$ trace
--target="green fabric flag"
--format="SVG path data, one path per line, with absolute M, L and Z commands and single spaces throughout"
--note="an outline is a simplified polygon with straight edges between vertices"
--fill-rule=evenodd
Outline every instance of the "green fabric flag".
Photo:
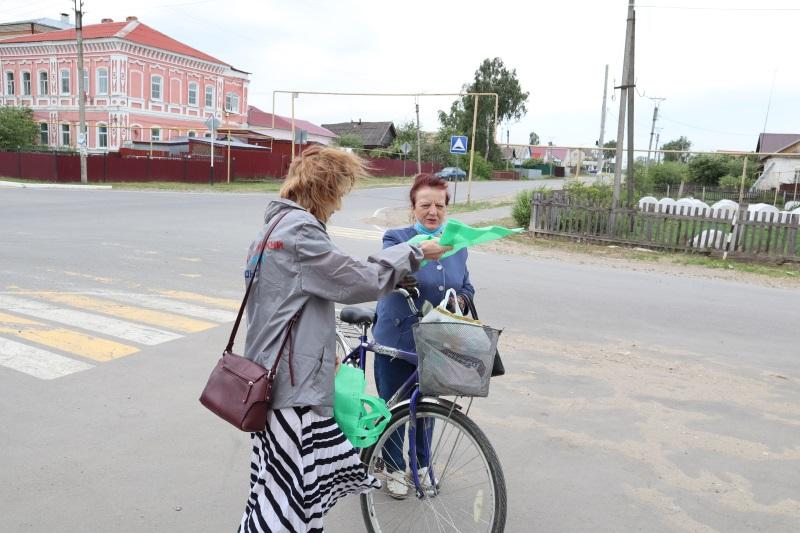
M 442 258 L 448 257 L 463 248 L 502 238 L 525 230 L 521 228 L 510 229 L 500 226 L 492 226 L 475 228 L 454 219 L 449 219 L 439 239 L 439 244 L 443 246 L 453 246 L 452 250 L 444 254 Z M 419 234 L 409 240 L 409 244 L 418 244 L 433 237 L 423 234 Z M 423 266 L 428 261 L 423 261 Z

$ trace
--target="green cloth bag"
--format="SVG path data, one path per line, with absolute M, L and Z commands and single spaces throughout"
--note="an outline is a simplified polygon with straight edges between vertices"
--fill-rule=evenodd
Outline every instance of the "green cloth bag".
M 442 255 L 442 258 L 448 257 L 463 248 L 502 238 L 506 236 L 524 231 L 524 228 L 517 228 L 511 229 L 500 226 L 492 226 L 476 228 L 470 226 L 455 219 L 449 219 L 439 239 L 439 244 L 443 246 L 452 246 L 452 250 Z M 409 244 L 418 244 L 425 240 L 431 239 L 433 237 L 423 234 L 419 234 L 409 240 Z M 423 266 L 428 261 L 423 261 Z
M 385 429 L 391 417 L 391 413 L 383 399 L 365 393 L 366 383 L 364 371 L 359 368 L 341 364 L 335 378 L 334 405 L 334 417 L 341 430 L 355 448 L 365 448 L 374 444 Z

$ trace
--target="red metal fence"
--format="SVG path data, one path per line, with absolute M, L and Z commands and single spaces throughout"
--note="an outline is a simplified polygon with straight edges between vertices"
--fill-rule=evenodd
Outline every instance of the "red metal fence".
M 126 150 L 121 153 L 113 152 L 87 156 L 87 173 L 89 182 L 134 182 L 163 181 L 205 183 L 211 180 L 210 157 L 194 155 L 179 154 L 169 157 L 150 156 L 147 151 Z M 59 152 L 0 152 L 0 177 L 6 177 L 61 182 L 80 182 L 80 163 L 78 154 Z M 230 180 L 262 178 L 268 177 L 279 178 L 286 176 L 291 159 L 287 154 L 249 150 L 231 150 L 230 161 Z M 383 177 L 410 175 L 416 174 L 416 162 L 386 159 L 369 159 L 371 172 L 374 176 Z M 228 158 L 225 151 L 214 158 L 214 182 L 226 181 L 228 173 Z M 424 172 L 435 172 L 441 169 L 441 165 L 425 162 L 421 164 Z

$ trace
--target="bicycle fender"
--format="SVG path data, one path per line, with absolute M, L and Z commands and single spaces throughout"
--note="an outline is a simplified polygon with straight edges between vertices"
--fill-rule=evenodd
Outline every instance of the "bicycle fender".
M 455 408 L 461 412 L 462 408 L 459 404 L 443 398 L 437 397 L 426 397 L 419 398 L 418 403 L 434 403 L 449 409 Z M 410 404 L 410 398 L 397 403 L 390 408 L 390 412 L 393 414 L 398 410 Z

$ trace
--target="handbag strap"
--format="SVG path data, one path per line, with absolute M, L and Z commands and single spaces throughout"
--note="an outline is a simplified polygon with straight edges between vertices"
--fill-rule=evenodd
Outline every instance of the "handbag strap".
M 474 301 L 467 293 L 461 295 L 464 297 L 467 306 L 468 312 L 471 314 L 473 319 L 478 320 L 478 316 Z
M 249 296 L 253 282 L 260 267 L 265 249 L 270 236 L 277 225 L 286 214 L 290 211 L 288 209 L 278 216 L 269 228 L 259 247 L 258 259 L 252 273 L 235 322 L 227 345 L 225 351 L 230 353 L 233 348 L 234 342 Z
M 293 316 L 290 320 L 286 328 L 286 332 L 282 343 L 279 349 L 275 360 L 271 368 L 270 373 L 271 376 L 276 375 L 278 366 L 284 351 L 284 349 L 288 342 L 288 361 L 291 385 L 294 386 L 294 380 L 292 356 L 293 352 L 293 330 L 296 323 L 298 321 L 304 307 L 303 305 Z

